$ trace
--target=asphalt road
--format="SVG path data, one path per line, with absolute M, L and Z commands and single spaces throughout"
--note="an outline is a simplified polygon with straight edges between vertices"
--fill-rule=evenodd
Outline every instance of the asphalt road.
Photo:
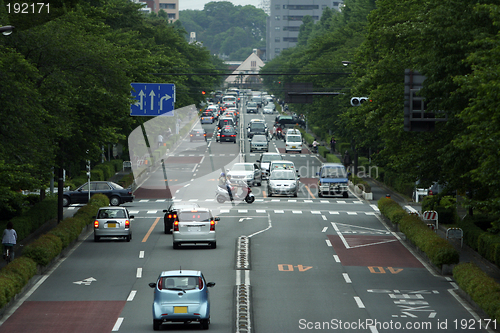
M 375 202 L 364 201 L 351 193 L 349 198 L 333 197 L 319 199 L 315 190 L 315 172 L 322 162 L 308 151 L 286 154 L 286 158 L 294 162 L 301 176 L 301 187 L 297 198 L 267 197 L 264 184 L 252 189 L 257 198 L 253 205 L 242 202 L 218 204 L 214 193 L 220 171 L 239 161 L 255 161 L 260 154 L 248 154 L 248 140 L 241 135 L 236 144 L 207 141 L 184 142 L 165 159 L 165 171 L 159 166 L 141 186 L 146 190 L 133 203 L 124 204 L 134 216 L 132 242 L 115 239 L 94 242 L 91 234 L 64 258 L 27 293 L 1 322 L 0 332 L 152 332 L 152 312 L 153 291 L 147 284 L 155 281 L 161 271 L 181 268 L 201 270 L 208 281 L 217 282 L 211 290 L 211 332 L 292 332 L 332 330 L 342 332 L 469 332 L 486 332 L 487 321 L 479 318 L 456 295 L 453 281 L 434 273 L 401 242 L 398 235 L 389 231 L 383 223 Z M 176 250 L 172 249 L 172 236 L 163 233 L 163 211 L 171 200 L 196 202 L 201 206 L 210 208 L 221 218 L 217 225 L 217 248 L 189 247 Z M 250 118 L 263 117 L 271 127 L 275 115 L 247 115 L 242 106 L 240 135 Z M 199 330 L 198 324 L 164 324 L 161 330 L 174 331 Z M 284 141 L 272 140 L 271 150 L 283 152 Z M 211 134 L 215 124 L 202 125 Z M 248 253 L 241 258 L 244 247 L 248 245 Z

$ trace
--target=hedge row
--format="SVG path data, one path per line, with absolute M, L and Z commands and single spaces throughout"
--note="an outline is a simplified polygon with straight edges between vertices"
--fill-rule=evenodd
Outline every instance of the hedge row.
M 481 226 L 483 221 L 490 221 L 484 224 L 489 225 L 491 221 L 486 217 L 480 215 L 475 217 L 467 216 L 456 224 L 462 229 L 464 234 L 464 242 L 486 259 L 493 263 L 500 268 L 500 235 L 496 234 L 493 234 L 483 230 L 478 224 Z
M 61 251 L 73 242 L 77 240 L 83 229 L 89 224 L 93 222 L 99 208 L 103 206 L 109 206 L 109 199 L 104 194 L 95 194 L 91 198 L 88 204 L 77 211 L 74 216 L 61 221 L 56 227 L 46 234 L 43 235 L 25 247 L 22 256 L 16 258 L 6 266 L 0 270 L 0 308 L 4 307 L 14 296 L 22 291 L 22 289 L 37 272 L 37 265 L 45 266 L 61 253 Z
M 453 272 L 453 277 L 462 290 L 468 294 L 476 304 L 484 310 L 491 319 L 496 320 L 500 323 L 500 285 L 494 279 L 489 276 L 473 263 L 462 263 L 454 267 Z
M 46 222 L 56 217 L 57 217 L 57 196 L 49 196 L 42 201 L 37 203 L 25 213 L 19 216 L 12 218 L 11 221 L 13 224 L 18 236 L 18 240 L 22 240 L 39 228 L 42 225 Z
M 360 190 L 365 192 L 367 193 L 371 193 L 371 188 L 370 184 L 365 181 L 361 178 L 354 175 L 351 176 L 351 181 L 355 187 L 356 185 Z
M 459 261 L 459 254 L 452 245 L 428 228 L 426 224 L 417 216 L 408 214 L 398 203 L 389 198 L 383 198 L 378 201 L 378 206 L 382 214 L 391 220 L 391 222 L 399 225 L 400 231 L 404 233 L 409 241 L 410 241 L 418 248 L 425 253 L 431 262 L 438 267 L 441 267 L 445 264 L 457 264 Z

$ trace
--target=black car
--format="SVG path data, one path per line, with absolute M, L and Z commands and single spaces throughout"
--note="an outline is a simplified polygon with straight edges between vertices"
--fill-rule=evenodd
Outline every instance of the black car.
M 200 140 L 207 141 L 206 133 L 204 129 L 196 128 L 190 132 L 190 142 L 194 141 L 195 140 Z
M 263 122 L 252 122 L 248 128 L 247 137 L 251 138 L 255 135 L 265 135 L 267 138 L 267 131 L 266 124 Z
M 126 189 L 116 183 L 107 181 L 90 181 L 90 195 L 98 193 L 105 194 L 109 198 L 111 206 L 117 206 L 123 203 L 134 201 L 134 196 L 130 188 Z M 67 191 L 63 193 L 63 206 L 68 206 L 72 204 L 88 203 L 89 193 L 89 186 L 87 182 L 73 191 Z
M 236 131 L 233 126 L 225 126 L 225 127 L 221 129 L 219 142 L 221 143 L 224 142 L 231 142 L 236 143 L 237 132 Z
M 164 233 L 167 234 L 171 234 L 173 230 L 173 224 L 174 222 L 177 218 L 178 211 L 184 209 L 197 210 L 199 207 L 199 205 L 195 203 L 181 202 L 178 202 L 171 204 L 169 208 L 162 211 L 165 213 L 164 218 Z

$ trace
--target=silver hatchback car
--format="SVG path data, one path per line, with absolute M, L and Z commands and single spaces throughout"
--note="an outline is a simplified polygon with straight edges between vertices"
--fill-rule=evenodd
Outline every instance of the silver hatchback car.
M 216 249 L 216 235 L 215 230 L 216 222 L 221 218 L 213 216 L 211 210 L 203 208 L 200 208 L 195 210 L 185 209 L 178 210 L 177 218 L 174 222 L 173 227 L 173 245 L 174 249 L 178 248 L 182 244 L 191 244 L 195 245 L 200 244 L 208 244 L 212 249 Z
M 94 224 L 94 241 L 99 241 L 101 237 L 123 237 L 129 242 L 132 238 L 131 220 L 135 217 L 129 214 L 128 210 L 124 207 L 102 207 L 98 210 Z

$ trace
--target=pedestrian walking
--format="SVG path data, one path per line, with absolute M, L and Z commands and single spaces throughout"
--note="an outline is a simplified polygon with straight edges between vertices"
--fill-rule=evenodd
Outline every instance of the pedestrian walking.
M 334 137 L 335 136 L 332 136 L 330 141 L 331 153 L 334 154 L 335 152 L 335 147 L 336 141 Z
M 346 169 L 346 170 L 350 167 L 351 163 L 351 158 L 347 149 L 344 154 L 343 163 Z
M 163 137 L 160 133 L 157 138 L 158 147 L 163 146 Z
M 13 224 L 10 220 L 7 224 L 6 228 L 3 232 L 2 240 L 3 250 L 3 254 L 4 260 L 6 256 L 6 251 L 8 247 L 10 250 L 10 259 L 13 260 L 14 258 L 14 245 L 16 245 L 17 239 L 17 234 L 15 230 L 13 228 Z

